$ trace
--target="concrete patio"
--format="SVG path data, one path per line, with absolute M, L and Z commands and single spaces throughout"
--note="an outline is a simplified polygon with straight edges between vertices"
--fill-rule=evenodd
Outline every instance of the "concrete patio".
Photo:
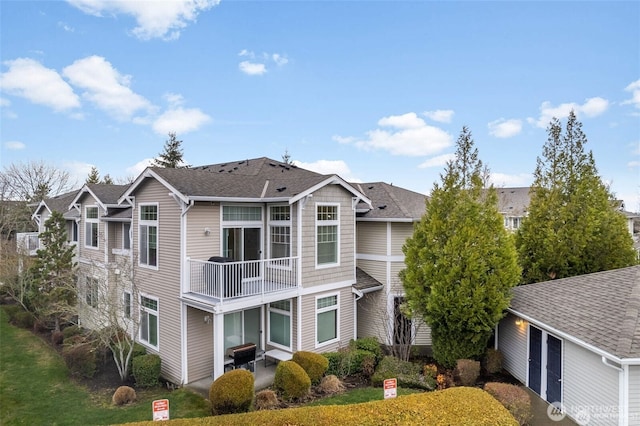
M 273 384 L 277 363 L 269 362 L 265 368 L 265 360 L 256 360 L 254 372 L 255 386 L 256 391 L 269 387 Z M 209 391 L 210 387 L 213 382 L 213 377 L 209 377 L 188 384 L 184 386 L 201 394 L 207 399 L 209 396 Z

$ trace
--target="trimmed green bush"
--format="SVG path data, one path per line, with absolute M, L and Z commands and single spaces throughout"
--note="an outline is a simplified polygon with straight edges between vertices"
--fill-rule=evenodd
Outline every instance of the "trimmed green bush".
M 375 337 L 364 337 L 366 338 L 361 338 L 351 341 L 351 345 L 356 349 L 364 350 L 373 353 L 375 357 L 375 361 L 376 365 L 381 361 L 384 355 L 381 345 Z
M 144 387 L 152 387 L 158 385 L 161 372 L 161 360 L 159 356 L 155 354 L 145 354 L 133 358 L 132 369 L 133 374 L 137 386 Z
M 311 379 L 304 369 L 294 361 L 281 361 L 278 365 L 276 369 L 274 381 L 274 386 L 281 394 L 285 400 L 292 400 L 301 398 L 305 396 L 309 393 L 311 385 Z
M 489 348 L 485 354 L 485 368 L 488 374 L 493 374 L 500 373 L 502 370 L 503 354 L 498 350 L 493 348 Z
M 350 375 L 361 373 L 363 372 L 363 363 L 366 359 L 371 357 L 375 358 L 375 354 L 366 350 L 350 348 L 336 352 L 332 352 L 321 354 L 328 359 L 329 363 L 326 374 L 332 374 L 338 377 L 343 378 Z
M 475 360 L 467 359 L 459 359 L 456 364 L 455 375 L 458 377 L 459 381 L 462 386 L 473 386 L 476 382 L 480 374 L 480 362 Z
M 293 354 L 292 360 L 302 367 L 308 375 L 312 384 L 318 384 L 327 370 L 329 363 L 328 359 L 322 355 L 313 352 L 305 351 L 298 351 Z
M 520 425 L 525 425 L 529 423 L 533 417 L 531 411 L 531 401 L 529 395 L 522 387 L 506 383 L 489 382 L 485 384 L 484 389 L 502 404 L 512 415 L 516 419 Z
M 421 365 L 399 359 L 391 356 L 385 356 L 378 365 L 376 371 L 371 378 L 372 386 L 382 386 L 385 379 L 396 378 L 399 386 L 413 388 L 429 390 L 435 389 L 436 385 L 435 380 L 431 377 L 422 375 Z
M 209 398 L 212 408 L 212 414 L 217 415 L 247 412 L 251 410 L 254 398 L 254 377 L 252 373 L 247 370 L 241 369 L 235 369 L 225 373 L 213 382 L 209 391 Z
M 90 378 L 94 376 L 97 368 L 96 363 L 96 354 L 94 349 L 90 343 L 85 342 L 72 345 L 66 345 L 63 347 L 62 354 L 66 364 L 71 374 L 80 377 Z

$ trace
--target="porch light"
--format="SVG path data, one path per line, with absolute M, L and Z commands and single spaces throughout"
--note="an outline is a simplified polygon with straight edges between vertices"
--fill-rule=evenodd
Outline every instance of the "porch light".
M 204 318 L 204 323 L 209 324 L 211 323 L 211 319 L 210 315 L 205 315 Z
M 523 321 L 521 318 L 517 318 L 515 322 L 516 325 L 519 326 L 523 325 L 524 322 Z
M 211 232 L 210 228 L 206 227 L 205 229 L 204 227 L 204 234 L 205 236 L 209 236 Z

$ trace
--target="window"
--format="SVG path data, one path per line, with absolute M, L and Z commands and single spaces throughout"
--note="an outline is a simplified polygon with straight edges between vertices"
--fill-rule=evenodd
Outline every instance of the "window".
M 131 318 L 132 306 L 132 296 L 130 292 L 128 291 L 124 291 L 123 296 L 123 309 L 125 318 L 129 319 Z
M 140 211 L 139 236 L 140 240 L 139 245 L 139 261 L 141 265 L 145 265 L 155 267 L 157 266 L 158 222 L 158 205 L 140 205 Z
M 317 248 L 317 257 L 316 261 L 317 265 L 334 265 L 338 263 L 339 243 L 339 228 L 338 205 L 326 205 L 322 204 L 317 206 L 316 234 Z
M 262 221 L 262 210 L 260 206 L 223 206 L 223 221 Z
M 291 300 L 283 300 L 282 301 L 274 302 L 269 304 L 269 334 L 268 339 L 270 344 L 288 349 L 291 349 Z
M 78 242 L 78 223 L 74 220 L 72 221 L 71 222 L 71 229 L 70 242 Z
M 98 248 L 98 207 L 94 206 L 89 206 L 85 208 L 85 246 L 88 247 Z
M 512 220 L 512 227 L 513 229 L 517 229 L 520 227 L 522 218 L 520 217 L 513 217 Z
M 94 308 L 98 306 L 98 279 L 91 277 L 86 277 L 85 296 L 85 301 L 87 305 Z
M 270 209 L 269 222 L 270 258 L 283 258 L 290 257 L 291 249 L 291 237 L 290 232 L 291 228 L 290 223 L 290 206 L 271 206 Z
M 338 305 L 338 294 L 329 296 L 316 298 L 316 346 L 330 343 L 338 340 L 339 336 L 339 331 L 338 320 L 339 316 Z
M 125 250 L 130 250 L 131 242 L 131 224 L 127 222 L 126 222 L 124 223 L 123 224 L 123 234 L 122 239 L 123 243 L 122 248 Z
M 158 300 L 149 297 L 141 296 L 140 299 L 140 340 L 144 343 L 157 348 L 158 344 Z

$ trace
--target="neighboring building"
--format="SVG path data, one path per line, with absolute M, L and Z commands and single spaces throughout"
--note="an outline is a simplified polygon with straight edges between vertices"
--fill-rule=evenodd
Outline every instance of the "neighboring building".
M 640 265 L 626 268 L 520 286 L 513 289 L 513 298 L 507 315 L 497 327 L 497 346 L 504 356 L 503 365 L 512 375 L 550 403 L 561 403 L 570 417 L 592 425 L 640 425 L 640 325 L 638 321 L 640 309 Z
M 499 212 L 503 215 L 505 228 L 512 231 L 516 231 L 520 226 L 523 219 L 527 216 L 530 199 L 530 187 L 515 187 L 511 188 L 496 188 L 498 199 L 498 204 Z

